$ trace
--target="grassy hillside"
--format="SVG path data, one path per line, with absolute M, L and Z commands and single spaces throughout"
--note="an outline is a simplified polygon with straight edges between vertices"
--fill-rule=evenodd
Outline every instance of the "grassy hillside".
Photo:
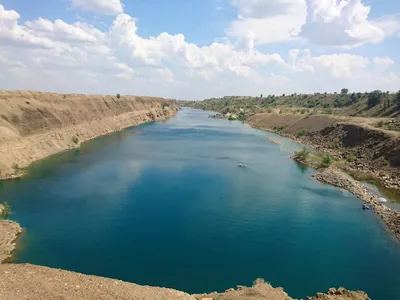
M 377 91 L 362 93 L 349 93 L 345 88 L 339 93 L 335 94 L 321 93 L 309 94 L 273 95 L 254 97 L 244 96 L 227 96 L 220 98 L 213 98 L 202 101 L 198 101 L 182 102 L 181 105 L 226 113 L 227 112 L 238 113 L 242 107 L 248 114 L 272 110 L 278 108 L 283 112 L 300 113 L 318 113 L 350 116 L 383 117 L 396 117 L 400 116 L 400 91 L 397 93 L 393 93 Z

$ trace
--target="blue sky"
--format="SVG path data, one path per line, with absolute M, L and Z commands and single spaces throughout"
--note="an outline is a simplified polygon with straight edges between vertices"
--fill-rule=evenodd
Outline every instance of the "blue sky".
M 247 95 L 326 91 L 331 92 L 347 86 L 352 91 L 363 91 L 377 89 L 396 91 L 400 89 L 400 43 L 400 1 L 394 0 L 366 1 L 356 0 L 176 0 L 169 1 L 151 0 L 0 0 L 0 89 L 30 89 L 56 92 L 141 94 L 184 99 L 197 99 L 234 94 Z

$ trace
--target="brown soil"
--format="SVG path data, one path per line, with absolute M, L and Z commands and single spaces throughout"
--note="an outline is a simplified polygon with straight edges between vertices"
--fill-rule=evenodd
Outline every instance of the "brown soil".
M 26 91 L 0 91 L 0 178 L 4 179 L 17 177 L 22 173 L 20 169 L 27 166 L 34 161 L 68 149 L 79 147 L 79 143 L 128 127 L 152 121 L 161 120 L 174 115 L 179 108 L 174 101 L 168 101 L 169 106 L 164 107 L 167 100 L 159 98 L 128 96 L 120 96 L 86 95 L 70 94 L 66 95 Z
M 254 286 L 249 288 L 241 286 L 238 286 L 237 290 L 232 289 L 228 290 L 224 293 L 217 293 L 197 295 L 192 295 L 171 289 L 145 286 L 94 276 L 90 276 L 72 272 L 26 264 L 18 265 L 10 264 L 0 265 L 0 299 L 20 300 L 25 299 L 35 300 L 44 299 L 48 300 L 57 299 L 69 300 L 94 299 L 98 300 L 105 299 L 110 300 L 114 299 L 139 300 L 215 300 L 213 299 L 248 300 L 266 299 L 271 300 L 293 300 L 280 288 L 274 288 L 268 284 L 261 280 L 257 280 Z M 339 287 L 337 294 L 318 294 L 310 299 L 343 300 L 367 300 L 368 296 L 362 292 L 351 292 Z M 336 290 L 330 289 L 331 292 Z

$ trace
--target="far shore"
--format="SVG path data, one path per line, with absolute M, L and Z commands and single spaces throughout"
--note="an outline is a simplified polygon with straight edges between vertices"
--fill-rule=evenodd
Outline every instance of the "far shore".
M 372 210 L 377 213 L 391 233 L 400 241 L 400 211 L 391 209 L 379 201 L 379 196 L 376 194 L 371 192 L 362 182 L 358 181 L 338 168 L 331 167 L 317 171 L 319 172 L 311 177 L 321 182 L 344 189 L 355 195 L 359 199 L 370 205 Z M 303 141 L 291 135 L 285 135 L 274 130 L 263 128 L 258 128 L 247 122 L 252 127 L 261 130 L 273 133 L 290 139 L 302 145 Z M 314 145 L 307 143 L 308 146 L 313 148 Z M 307 166 L 316 169 L 316 167 L 311 165 Z M 302 161 L 297 163 L 303 163 Z
M 355 179 L 340 169 L 333 167 L 317 170 L 317 166 L 304 164 L 307 166 L 315 169 L 319 172 L 311 177 L 321 182 L 344 189 L 355 195 L 359 199 L 367 203 L 370 207 L 381 219 L 391 233 L 400 241 L 400 211 L 392 209 L 380 202 L 377 194 L 373 193 L 361 182 Z M 258 126 L 251 122 L 245 122 L 245 123 L 256 129 L 276 134 L 288 138 L 301 145 L 302 144 L 315 149 L 316 151 L 322 151 L 314 147 L 316 146 L 309 141 L 302 139 L 291 134 L 286 134 L 278 130 Z M 219 117 L 217 118 L 227 119 L 224 115 L 216 113 L 218 114 L 210 117 L 214 118 Z M 270 142 L 275 143 L 274 138 L 267 138 Z M 303 162 L 297 161 L 297 163 L 305 163 Z M 293 156 L 291 158 L 295 160 Z

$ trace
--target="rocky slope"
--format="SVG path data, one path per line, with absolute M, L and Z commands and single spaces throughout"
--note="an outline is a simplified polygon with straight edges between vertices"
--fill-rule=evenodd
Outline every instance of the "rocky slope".
M 372 127 L 371 122 L 376 122 L 376 119 L 372 120 L 364 118 L 356 118 L 322 115 L 313 115 L 305 116 L 289 114 L 261 113 L 249 117 L 246 121 L 253 127 L 278 133 L 300 141 L 322 151 L 327 152 L 337 158 L 342 159 L 349 169 L 373 173 L 377 180 L 380 180 L 385 187 L 395 189 L 400 189 L 400 133 Z
M 0 266 L 0 299 L 29 299 L 33 300 L 38 299 L 63 299 L 67 300 L 96 299 L 100 300 L 105 299 L 110 300 L 114 299 L 139 300 L 212 300 L 216 299 L 245 300 L 267 299 L 272 300 L 293 300 L 280 288 L 274 288 L 262 280 L 257 280 L 253 287 L 248 288 L 239 285 L 237 290 L 232 289 L 228 290 L 224 293 L 217 293 L 197 295 L 190 295 L 186 293 L 170 289 L 146 286 L 142 286 L 117 280 L 85 275 L 72 272 L 25 264 L 21 265 L 6 264 Z M 369 300 L 368 296 L 362 292 L 351 292 L 341 288 L 337 290 L 332 289 L 326 294 L 317 294 L 317 296 L 308 299 L 346 300 L 347 299 L 358 300 Z
M 7 261 L 10 257 L 15 248 L 15 243 L 18 236 L 21 232 L 22 230 L 19 224 L 15 222 L 7 220 L 0 220 L 0 263 Z
M 356 196 L 361 200 L 366 202 L 370 205 L 371 209 L 375 211 L 379 216 L 385 224 L 390 231 L 400 240 L 400 211 L 393 210 L 379 202 L 379 197 L 375 194 L 371 193 L 365 186 L 365 185 L 355 180 L 348 175 L 341 171 L 333 168 L 327 168 L 316 174 L 312 176 L 318 180 L 322 182 L 326 183 L 345 189 L 349 191 Z
M 20 173 L 19 169 L 27 166 L 34 161 L 68 149 L 78 147 L 79 143 L 102 135 L 147 122 L 161 120 L 174 115 L 178 109 L 176 102 L 158 98 L 127 96 L 84 95 L 72 94 L 61 94 L 24 91 L 0 91 L 0 179 L 12 178 Z

